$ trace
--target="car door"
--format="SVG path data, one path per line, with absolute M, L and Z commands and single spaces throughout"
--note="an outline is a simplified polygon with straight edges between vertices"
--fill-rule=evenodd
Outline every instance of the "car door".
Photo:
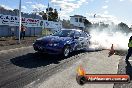
M 82 47 L 82 38 L 80 36 L 80 32 L 76 31 L 75 32 L 74 38 L 75 44 L 75 50 L 80 50 Z
M 89 39 L 86 33 L 85 32 L 81 32 L 81 35 L 80 35 L 82 39 L 82 47 L 83 49 L 88 47 L 89 45 Z

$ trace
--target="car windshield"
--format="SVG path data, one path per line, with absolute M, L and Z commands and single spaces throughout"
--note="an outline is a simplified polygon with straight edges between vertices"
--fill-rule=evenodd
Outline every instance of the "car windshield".
M 53 36 L 66 37 L 73 37 L 74 33 L 74 31 L 70 30 L 61 30 L 61 31 L 54 33 Z

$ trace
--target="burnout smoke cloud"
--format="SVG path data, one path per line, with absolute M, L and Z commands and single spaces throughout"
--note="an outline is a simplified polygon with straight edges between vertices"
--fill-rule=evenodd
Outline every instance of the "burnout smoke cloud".
M 96 28 L 91 28 L 90 32 L 91 38 L 91 43 L 93 47 L 96 47 L 104 49 L 110 49 L 111 45 L 114 44 L 114 49 L 119 50 L 127 50 L 128 48 L 128 43 L 129 39 L 132 34 L 132 33 L 127 33 L 129 34 L 123 33 L 120 31 L 115 31 L 114 29 L 110 28 L 105 28 L 104 30 L 100 31 L 99 32 L 99 28 L 94 29 Z

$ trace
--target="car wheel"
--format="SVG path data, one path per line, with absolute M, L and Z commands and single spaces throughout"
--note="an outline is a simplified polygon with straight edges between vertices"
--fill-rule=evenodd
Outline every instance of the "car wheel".
M 89 44 L 86 48 L 86 50 L 89 50 Z
M 86 51 L 90 50 L 89 49 L 89 44 L 87 44 L 83 50 Z
M 68 57 L 70 53 L 70 47 L 69 46 L 65 46 L 63 53 L 64 58 L 65 57 Z
M 40 52 L 36 51 L 34 54 L 35 56 L 39 56 L 42 55 Z

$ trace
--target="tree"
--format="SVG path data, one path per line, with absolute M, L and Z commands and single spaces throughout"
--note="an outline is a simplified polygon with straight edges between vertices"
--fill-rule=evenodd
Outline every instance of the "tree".
M 42 15 L 43 20 L 47 20 L 47 14 L 43 11 L 38 14 L 41 15 Z
M 1 6 L 0 5 L 0 10 L 5 10 L 5 8 Z
M 38 14 L 42 15 L 43 19 L 43 20 L 47 20 L 47 13 L 48 15 L 48 20 L 51 21 L 57 21 L 58 19 L 58 14 L 57 9 L 52 10 L 54 9 L 51 7 L 48 8 L 50 9 L 46 8 L 46 13 L 43 11 Z
M 118 29 L 123 32 L 129 33 L 131 31 L 128 26 L 128 25 L 122 22 L 118 24 Z
M 75 27 L 71 24 L 70 25 L 70 21 L 68 20 L 63 19 L 62 23 L 62 27 L 65 28 L 70 29 Z
M 87 25 L 91 25 L 93 23 L 89 22 L 86 18 L 84 21 L 84 25 L 87 26 Z
M 47 13 L 49 9 L 49 12 L 53 12 L 53 8 L 51 7 L 48 8 L 50 9 L 46 8 L 46 11 Z
M 122 22 L 118 24 L 118 26 L 123 27 L 129 28 L 128 27 L 128 25 Z
M 16 14 L 14 15 L 18 15 L 19 14 L 19 10 L 17 9 L 15 9 L 12 11 Z
M 0 6 L 0 13 L 3 13 L 8 11 L 4 8 L 5 7 Z
M 54 21 L 56 19 L 52 19 L 55 17 L 53 17 L 54 13 L 53 12 L 49 12 L 48 15 L 48 20 L 50 21 Z
M 53 17 L 54 21 L 57 21 L 58 17 L 58 14 L 57 9 L 54 9 Z
M 84 25 L 87 27 L 92 25 L 91 21 L 90 23 L 86 18 L 84 21 Z

